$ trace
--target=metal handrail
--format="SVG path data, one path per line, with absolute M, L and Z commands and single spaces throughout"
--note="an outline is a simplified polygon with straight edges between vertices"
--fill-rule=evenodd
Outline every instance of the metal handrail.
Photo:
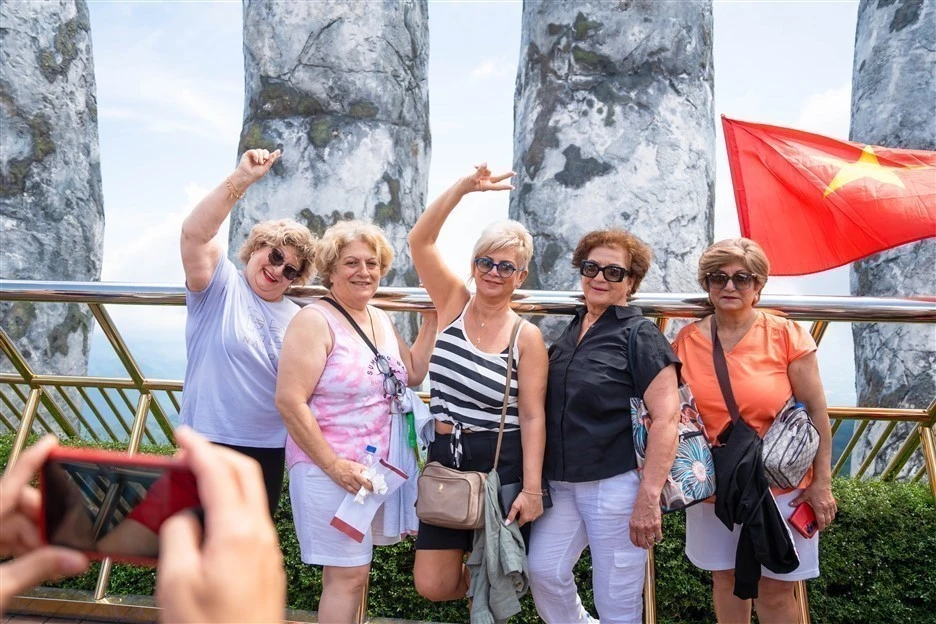
M 936 297 L 896 298 L 765 294 L 757 306 L 795 320 L 872 321 L 910 323 L 936 323 Z M 12 280 L 0 280 L 0 301 L 71 302 L 90 304 L 185 305 L 185 290 L 182 286 L 149 285 L 109 282 L 67 282 Z M 649 316 L 663 316 L 673 318 L 699 318 L 712 312 L 703 293 L 645 293 L 635 295 L 631 302 Z M 571 314 L 582 302 L 582 292 L 573 291 L 517 290 L 513 298 L 514 309 L 523 314 Z M 423 288 L 381 287 L 375 294 L 374 305 L 392 311 L 415 311 L 431 309 L 433 304 Z M 286 295 L 302 304 L 325 295 L 328 290 L 321 286 L 303 286 L 290 288 Z
M 76 390 L 112 440 L 119 439 L 87 391 L 95 388 L 128 437 L 128 453 L 136 453 L 144 436 L 154 442 L 154 435 L 146 426 L 149 412 L 169 443 L 174 443 L 170 418 L 154 392 L 165 393 L 177 413 L 180 407 L 176 394 L 183 390 L 182 380 L 146 379 L 103 304 L 185 306 L 185 289 L 179 286 L 117 283 L 0 280 L 0 301 L 69 302 L 88 305 L 126 370 L 128 378 L 35 374 L 4 329 L 0 326 L 0 349 L 13 364 L 16 373 L 0 373 L 0 425 L 13 429 L 13 422 L 2 415 L 4 406 L 19 419 L 16 438 L 7 469 L 15 462 L 36 422 L 45 430 L 52 431 L 52 421 L 69 437 L 80 436 L 64 415 L 71 412 L 95 440 L 98 436 L 64 388 Z M 788 295 L 764 295 L 757 306 L 794 320 L 813 321 L 810 333 L 819 345 L 830 322 L 869 322 L 936 323 L 936 297 L 888 298 Z M 838 475 L 848 462 L 851 452 L 872 421 L 889 422 L 857 473 L 864 474 L 899 422 L 913 422 L 913 428 L 880 477 L 893 480 L 917 450 L 921 448 L 925 464 L 910 480 L 917 481 L 927 474 L 933 495 L 936 499 L 936 444 L 932 430 L 936 421 L 936 397 L 926 409 L 903 409 L 868 407 L 829 407 L 834 435 L 845 420 L 859 421 L 832 473 Z M 663 328 L 670 318 L 700 318 L 712 312 L 704 294 L 672 294 L 648 293 L 636 295 L 631 302 Z M 571 314 L 582 302 L 582 293 L 571 291 L 520 290 L 514 294 L 513 308 L 521 314 Z M 388 311 L 419 311 L 433 308 L 431 301 L 423 288 L 379 288 L 372 303 Z M 646 621 L 655 621 L 654 563 L 652 550 L 648 561 L 645 607 Z M 324 287 L 312 286 L 291 288 L 286 294 L 302 306 L 327 293 Z M 99 601 L 105 597 L 111 565 L 109 558 L 103 564 L 93 598 Z M 805 584 L 801 582 L 795 587 L 802 622 L 809 622 Z M 128 425 L 119 406 L 122 401 L 132 414 L 132 423 Z M 63 410 L 50 390 L 55 388 L 69 409 Z M 129 390 L 139 394 L 135 409 L 125 391 Z M 115 401 L 106 391 L 115 391 L 121 400 Z M 8 397 L 2 388 L 10 388 L 16 397 Z

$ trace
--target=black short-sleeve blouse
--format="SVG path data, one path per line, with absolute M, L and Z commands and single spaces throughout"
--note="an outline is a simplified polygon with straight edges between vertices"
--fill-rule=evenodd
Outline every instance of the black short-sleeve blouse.
M 544 472 L 547 479 L 576 482 L 605 479 L 637 468 L 631 429 L 630 398 L 636 394 L 642 395 L 659 372 L 671 364 L 681 365 L 669 343 L 655 325 L 641 321 L 641 310 L 628 306 L 610 306 L 587 332 L 580 343 L 576 344 L 586 309 L 582 307 L 550 350 L 546 408 L 547 435 Z M 629 371 L 627 352 L 628 335 L 633 327 L 637 327 L 635 370 Z

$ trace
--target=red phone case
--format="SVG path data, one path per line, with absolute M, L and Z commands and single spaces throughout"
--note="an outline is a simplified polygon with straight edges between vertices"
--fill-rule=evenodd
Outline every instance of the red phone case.
M 128 467 L 155 468 L 164 469 L 167 474 L 181 475 L 194 481 L 194 476 L 185 462 L 174 457 L 142 454 L 130 455 L 124 452 L 82 448 L 57 447 L 51 451 L 46 461 L 67 461 Z M 110 553 L 82 549 L 81 551 L 93 560 L 102 560 L 108 557 L 118 561 L 140 565 L 153 566 L 158 560 L 154 557 Z M 39 474 L 40 482 L 41 504 L 39 519 L 40 536 L 45 543 L 49 543 L 47 521 L 47 498 L 49 494 L 49 485 L 47 481 L 45 465 Z
M 792 527 L 805 538 L 810 539 L 816 534 L 818 527 L 817 520 L 813 509 L 809 504 L 804 502 L 798 506 L 788 520 Z

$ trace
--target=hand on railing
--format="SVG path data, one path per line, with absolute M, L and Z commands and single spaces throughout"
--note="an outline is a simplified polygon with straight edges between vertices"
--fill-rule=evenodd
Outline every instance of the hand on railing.
M 70 549 L 43 545 L 38 525 L 41 505 L 39 492 L 28 485 L 50 452 L 57 444 L 57 439 L 50 434 L 22 454 L 9 472 L 0 479 L 0 557 L 15 556 L 13 560 L 0 565 L 0 615 L 4 612 L 9 600 L 16 595 L 44 581 L 60 577 L 78 574 L 85 571 L 90 563 L 84 554 Z

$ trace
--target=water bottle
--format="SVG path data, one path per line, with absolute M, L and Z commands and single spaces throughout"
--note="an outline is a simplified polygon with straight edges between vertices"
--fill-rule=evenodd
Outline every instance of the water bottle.
M 363 465 L 367 468 L 370 468 L 378 463 L 378 459 L 376 455 L 377 449 L 374 445 L 367 445 L 365 451 L 364 455 L 360 458 L 359 463 Z

